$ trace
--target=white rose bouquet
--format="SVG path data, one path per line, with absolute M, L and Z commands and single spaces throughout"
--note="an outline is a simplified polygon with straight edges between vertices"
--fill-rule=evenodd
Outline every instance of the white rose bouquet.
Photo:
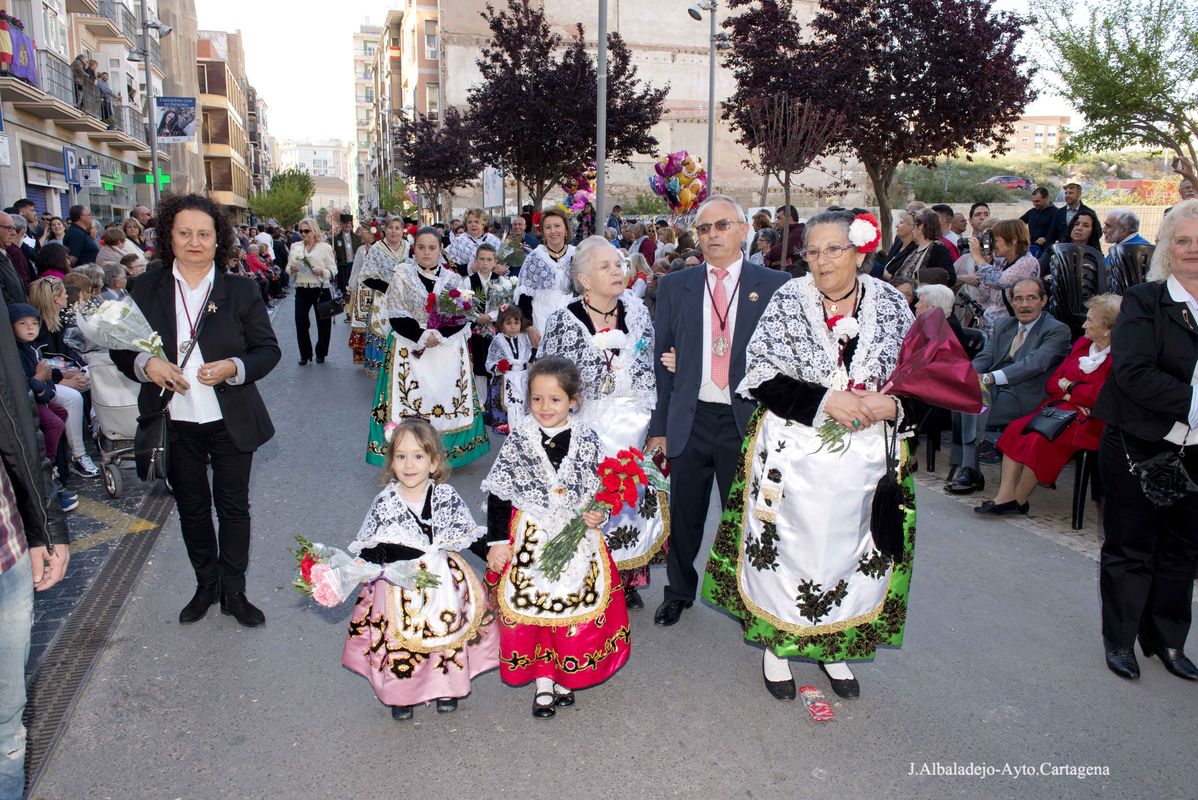
M 142 312 L 129 296 L 118 300 L 94 300 L 80 307 L 77 312 L 77 325 L 88 341 L 102 348 L 142 352 L 165 359 L 161 335 L 153 330 Z

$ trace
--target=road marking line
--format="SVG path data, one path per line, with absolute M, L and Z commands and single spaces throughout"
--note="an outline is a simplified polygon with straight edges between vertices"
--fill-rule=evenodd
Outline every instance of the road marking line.
M 104 503 L 80 496 L 78 512 L 87 517 L 107 525 L 104 529 L 96 533 L 71 542 L 70 547 L 72 551 L 77 552 L 91 548 L 103 543 L 131 534 L 143 533 L 155 529 L 156 525 L 150 521 L 118 510 Z

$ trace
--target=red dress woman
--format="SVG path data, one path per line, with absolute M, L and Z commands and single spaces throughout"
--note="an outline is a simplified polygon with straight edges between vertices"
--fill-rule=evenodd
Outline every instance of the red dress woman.
M 1059 409 L 1078 412 L 1078 416 L 1052 442 L 1037 432 L 1025 431 L 1025 427 L 1037 412 L 1011 422 L 998 440 L 997 448 L 1003 455 L 1001 484 L 995 498 L 975 508 L 976 513 L 996 515 L 1029 513 L 1028 497 L 1038 484 L 1054 484 L 1063 466 L 1080 450 L 1097 451 L 1104 424 L 1090 413 L 1111 370 L 1110 335 L 1118 311 L 1120 298 L 1114 295 L 1099 295 L 1088 301 L 1089 311 L 1084 327 L 1085 333 L 1075 344 L 1071 352 L 1047 381 L 1048 397 L 1040 408 L 1050 404 Z

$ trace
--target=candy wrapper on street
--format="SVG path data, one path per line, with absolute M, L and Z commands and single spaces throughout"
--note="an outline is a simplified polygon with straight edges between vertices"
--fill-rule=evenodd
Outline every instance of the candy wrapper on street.
M 296 536 L 297 547 L 288 550 L 296 559 L 300 573 L 292 583 L 292 588 L 310 597 L 324 607 L 334 607 L 342 603 L 358 585 L 382 578 L 392 584 L 407 590 L 430 588 L 439 585 L 439 579 L 433 574 L 402 561 L 384 566 L 355 558 L 341 550 L 310 541 L 300 536 Z
M 153 330 L 141 311 L 129 296 L 118 300 L 94 300 L 79 307 L 76 312 L 77 326 L 90 343 L 102 348 L 142 352 L 165 359 L 161 336 Z
M 649 486 L 659 491 L 668 491 L 669 484 L 655 464 L 634 447 L 618 452 L 616 457 L 604 459 L 595 470 L 602 484 L 596 494 L 572 520 L 564 526 L 561 532 L 546 543 L 539 560 L 540 569 L 550 580 L 556 580 L 575 554 L 587 528 L 582 518 L 585 513 L 597 511 L 618 514 L 625 505 L 636 505 L 639 486 Z

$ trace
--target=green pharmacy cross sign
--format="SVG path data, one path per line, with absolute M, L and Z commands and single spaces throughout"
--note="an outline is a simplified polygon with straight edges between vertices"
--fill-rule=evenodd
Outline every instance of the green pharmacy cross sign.
M 159 168 L 157 177 L 159 190 L 171 183 L 171 174 L 165 173 Z M 144 175 L 144 182 L 148 184 L 153 184 L 154 180 L 151 174 L 148 173 Z

